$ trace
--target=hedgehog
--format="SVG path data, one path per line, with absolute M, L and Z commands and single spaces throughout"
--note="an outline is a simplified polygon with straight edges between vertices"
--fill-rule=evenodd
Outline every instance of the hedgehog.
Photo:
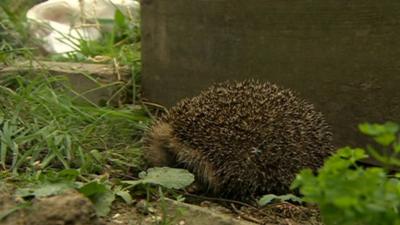
M 183 167 L 194 173 L 197 181 L 211 193 L 220 196 L 235 199 L 244 199 L 250 196 L 254 197 L 265 193 L 282 194 L 290 192 L 290 185 L 299 171 L 304 168 L 310 168 L 315 170 L 323 164 L 324 159 L 333 153 L 332 140 L 332 134 L 321 113 L 316 111 L 313 105 L 302 99 L 289 89 L 285 89 L 271 83 L 253 80 L 229 81 L 215 84 L 194 97 L 183 99 L 170 109 L 168 113 L 156 120 L 149 129 L 145 138 L 145 158 L 151 166 Z

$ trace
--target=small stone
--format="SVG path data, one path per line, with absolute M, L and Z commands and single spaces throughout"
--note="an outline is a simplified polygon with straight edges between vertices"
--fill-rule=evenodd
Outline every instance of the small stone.
M 136 208 L 138 212 L 144 215 L 146 215 L 151 214 L 156 212 L 155 208 L 151 207 L 149 203 L 145 200 L 141 200 L 136 204 Z

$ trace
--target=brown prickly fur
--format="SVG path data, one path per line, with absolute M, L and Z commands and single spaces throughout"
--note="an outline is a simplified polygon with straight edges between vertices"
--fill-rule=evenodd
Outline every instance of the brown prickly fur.
M 246 196 L 267 193 L 283 194 L 289 192 L 289 187 L 295 176 L 301 169 L 306 168 L 316 169 L 322 165 L 324 158 L 332 154 L 331 133 L 321 113 L 315 111 L 313 105 L 299 98 L 290 90 L 281 88 L 273 84 L 249 80 L 241 82 L 226 82 L 214 85 L 197 96 L 189 99 L 184 99 L 174 107 L 152 127 L 146 138 L 147 151 L 145 157 L 155 166 L 170 165 L 173 160 L 191 170 L 201 182 L 207 184 L 214 193 L 243 200 Z
M 203 184 L 209 190 L 213 192 L 218 192 L 217 186 L 211 186 L 212 183 L 217 183 L 214 170 L 210 164 L 195 150 L 181 143 L 174 135 L 171 125 L 163 121 L 159 121 L 154 124 L 148 133 L 145 140 L 145 147 L 144 156 L 147 160 L 150 166 L 169 166 L 173 167 L 183 163 L 188 168 L 189 168 L 197 174 L 196 178 L 200 180 L 200 184 Z
M 176 162 L 175 157 L 169 150 L 174 145 L 170 142 L 174 140 L 174 136 L 172 128 L 168 123 L 162 122 L 156 122 L 152 127 L 150 133 L 149 131 L 144 141 L 145 150 L 144 152 L 144 156 L 147 160 L 149 165 L 154 166 L 175 166 Z

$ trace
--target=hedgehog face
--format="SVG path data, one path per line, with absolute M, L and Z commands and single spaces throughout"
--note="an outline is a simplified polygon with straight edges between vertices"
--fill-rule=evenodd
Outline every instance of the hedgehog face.
M 226 82 L 214 85 L 197 96 L 189 99 L 184 99 L 171 109 L 168 114 L 158 120 L 149 131 L 147 136 L 145 156 L 152 166 L 174 166 L 174 162 L 185 167 L 195 174 L 198 180 L 216 194 L 241 199 L 247 196 L 268 193 L 282 194 L 289 192 L 289 187 L 295 176 L 301 169 L 306 168 L 316 169 L 322 165 L 324 159 L 332 153 L 331 133 L 321 114 L 315 111 L 313 106 L 295 95 L 291 90 L 284 89 L 272 84 L 249 80 L 242 82 Z
M 172 167 L 176 165 L 175 155 L 170 151 L 173 147 L 172 141 L 174 140 L 174 136 L 172 128 L 169 124 L 162 122 L 158 122 L 160 123 L 154 125 L 145 142 L 149 142 L 145 144 L 147 147 L 145 153 L 144 151 L 144 156 L 152 166 L 168 166 Z

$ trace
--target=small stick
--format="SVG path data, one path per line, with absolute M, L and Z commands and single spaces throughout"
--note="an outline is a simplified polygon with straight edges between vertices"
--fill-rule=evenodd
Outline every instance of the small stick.
M 249 215 L 248 215 L 237 209 L 233 203 L 230 204 L 235 213 L 239 214 L 238 215 L 246 220 L 259 224 L 262 224 L 263 222 Z

